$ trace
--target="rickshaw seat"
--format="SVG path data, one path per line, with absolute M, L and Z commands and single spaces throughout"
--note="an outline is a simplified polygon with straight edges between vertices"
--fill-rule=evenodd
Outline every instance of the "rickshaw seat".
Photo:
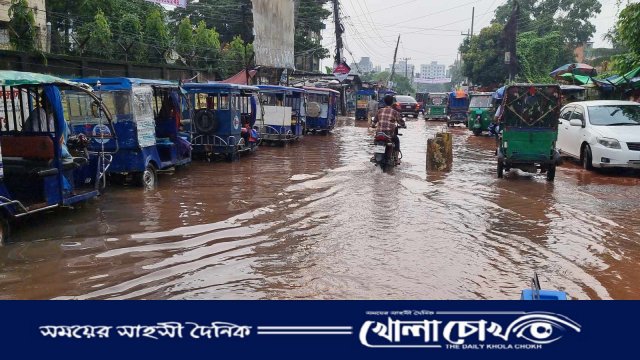
M 44 160 L 51 161 L 54 157 L 54 146 L 52 138 L 46 135 L 38 135 L 36 136 L 0 136 L 0 142 L 3 156 L 8 157 L 20 158 L 38 160 Z

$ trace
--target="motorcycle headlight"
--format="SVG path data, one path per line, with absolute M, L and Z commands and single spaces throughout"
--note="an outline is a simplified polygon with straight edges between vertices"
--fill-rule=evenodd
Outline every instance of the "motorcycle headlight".
M 598 138 L 597 141 L 599 144 L 608 148 L 617 149 L 621 149 L 621 147 L 619 141 L 615 139 L 609 138 Z

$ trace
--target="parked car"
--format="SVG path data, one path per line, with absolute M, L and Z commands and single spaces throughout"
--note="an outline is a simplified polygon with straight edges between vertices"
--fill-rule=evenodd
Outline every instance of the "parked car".
M 640 168 L 640 104 L 635 102 L 611 100 L 605 101 L 594 101 L 574 102 L 563 107 L 560 113 L 558 138 L 556 146 L 562 155 L 579 159 L 585 169 L 608 167 Z
M 410 96 L 400 95 L 394 95 L 394 103 L 396 108 L 403 116 L 407 115 L 411 115 L 415 118 L 417 118 L 420 110 L 418 102 L 414 98 Z

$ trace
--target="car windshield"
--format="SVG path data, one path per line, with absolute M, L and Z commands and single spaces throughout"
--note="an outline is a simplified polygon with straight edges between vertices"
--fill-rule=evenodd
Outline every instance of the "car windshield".
M 470 101 L 470 103 L 469 107 L 476 108 L 490 108 L 491 106 L 492 97 L 490 96 L 473 96 Z
M 609 126 L 640 125 L 640 104 L 638 105 L 612 105 L 590 106 L 588 108 L 589 116 L 589 120 L 592 125 Z
M 416 103 L 416 101 L 413 97 L 409 96 L 396 96 L 396 100 L 399 102 L 408 103 Z

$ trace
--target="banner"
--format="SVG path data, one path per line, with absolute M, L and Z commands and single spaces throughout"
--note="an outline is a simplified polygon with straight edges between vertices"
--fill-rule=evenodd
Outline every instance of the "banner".
M 430 78 L 426 79 L 420 78 L 416 78 L 415 81 L 416 83 L 429 84 L 434 84 L 449 83 L 451 82 L 451 78 Z
M 294 32 L 295 28 L 294 19 L 294 4 L 293 0 L 252 0 L 254 31 L 255 36 L 253 44 L 256 65 L 277 68 L 283 68 L 294 69 Z
M 144 0 L 146 1 L 162 5 L 166 5 L 178 7 L 186 8 L 187 2 L 187 0 Z
M 5 354 L 15 351 L 24 359 L 48 357 L 52 354 L 66 354 L 71 358 L 93 359 L 144 358 L 170 359 L 188 356 L 193 358 L 280 359 L 434 359 L 438 358 L 457 359 L 489 358 L 494 359 L 568 359 L 633 358 L 636 349 L 639 301 L 5 301 L 0 340 L 5 345 Z

